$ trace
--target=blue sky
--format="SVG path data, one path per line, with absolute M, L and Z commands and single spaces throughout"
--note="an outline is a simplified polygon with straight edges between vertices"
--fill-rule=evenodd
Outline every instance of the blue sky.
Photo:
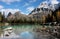
M 47 0 L 0 0 L 0 9 L 5 9 L 16 10 L 14 11 L 18 10 L 16 11 L 20 10 L 23 14 L 28 14 L 41 3 L 42 2 Z M 58 0 L 59 1 L 60 3 L 60 0 Z

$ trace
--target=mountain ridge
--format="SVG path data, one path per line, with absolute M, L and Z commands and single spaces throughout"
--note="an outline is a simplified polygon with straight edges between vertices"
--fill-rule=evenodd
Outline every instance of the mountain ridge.
M 49 1 L 45 1 L 41 3 L 40 4 L 38 7 L 33 10 L 30 14 L 33 14 L 37 12 L 38 12 L 38 9 L 43 8 L 44 9 L 48 9 L 54 11 L 57 9 L 58 9 L 59 5 L 60 7 L 60 2 L 56 0 L 55 1 L 53 0 L 52 1 L 50 0 Z M 54 2 L 54 3 L 53 4 L 53 2 Z M 43 10 L 42 9 L 42 11 L 43 11 Z M 34 13 L 33 13 L 33 12 L 34 12 Z

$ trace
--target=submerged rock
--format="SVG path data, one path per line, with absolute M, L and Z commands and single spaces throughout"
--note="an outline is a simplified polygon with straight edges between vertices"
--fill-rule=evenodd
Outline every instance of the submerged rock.
M 20 36 L 15 34 L 13 28 L 12 27 L 8 27 L 7 29 L 6 27 L 1 35 L 1 38 L 5 39 L 6 37 L 6 39 L 9 38 L 9 39 L 12 38 L 20 38 Z

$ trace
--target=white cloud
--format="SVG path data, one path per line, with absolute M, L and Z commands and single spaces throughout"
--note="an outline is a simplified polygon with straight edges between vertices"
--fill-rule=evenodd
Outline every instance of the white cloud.
M 30 12 L 35 9 L 34 8 L 32 5 L 31 7 L 27 7 L 28 12 Z
M 28 2 L 25 2 L 25 3 L 23 7 L 25 7 L 31 5 L 31 3 L 38 1 L 36 0 L 28 0 Z
M 2 15 L 4 11 L 5 15 L 6 17 L 10 11 L 12 14 L 13 14 L 18 11 L 21 11 L 18 9 L 2 9 L 0 10 L 2 13 Z
M 3 9 L 4 8 L 1 4 L 0 7 L 0 9 Z
M 20 10 L 18 9 L 5 9 L 6 12 L 11 12 L 13 14 L 18 11 Z
M 60 1 L 54 0 L 50 0 L 51 4 L 58 4 L 59 2 Z
M 25 3 L 23 7 L 30 5 L 28 4 L 30 3 Z
M 13 2 L 20 2 L 22 0 L 0 0 L 0 1 L 4 2 L 8 4 L 11 4 Z
M 31 2 L 36 2 L 38 0 L 31 0 L 28 2 L 33 3 Z

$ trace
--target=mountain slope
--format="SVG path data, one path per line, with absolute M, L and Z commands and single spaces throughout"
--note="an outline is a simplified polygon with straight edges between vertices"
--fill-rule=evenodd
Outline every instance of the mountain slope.
M 45 1 L 41 3 L 40 4 L 38 7 L 33 10 L 30 14 L 33 14 L 40 13 L 47 10 L 47 11 L 50 10 L 55 11 L 57 8 L 58 10 L 58 8 L 60 5 L 59 1 L 55 0 L 48 0 L 50 1 Z

